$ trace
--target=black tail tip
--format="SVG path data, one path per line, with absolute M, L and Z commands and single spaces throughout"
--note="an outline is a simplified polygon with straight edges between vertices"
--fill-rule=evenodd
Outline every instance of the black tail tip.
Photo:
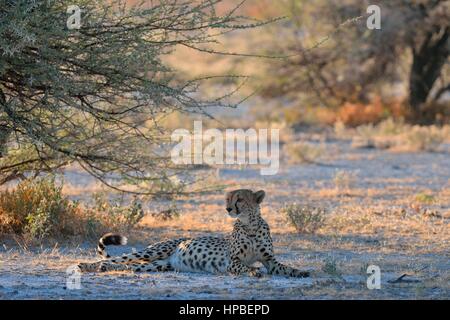
M 109 233 L 102 236 L 99 241 L 102 244 L 106 246 L 111 245 L 126 245 L 127 243 L 127 238 L 119 234 Z

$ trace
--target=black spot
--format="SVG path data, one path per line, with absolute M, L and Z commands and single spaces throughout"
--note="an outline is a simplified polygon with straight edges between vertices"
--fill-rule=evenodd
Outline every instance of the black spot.
M 142 256 L 145 258 L 149 258 L 151 256 L 147 255 Z

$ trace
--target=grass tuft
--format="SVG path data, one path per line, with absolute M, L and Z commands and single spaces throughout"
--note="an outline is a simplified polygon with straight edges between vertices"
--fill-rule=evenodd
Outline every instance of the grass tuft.
M 311 205 L 301 205 L 293 203 L 295 204 L 290 204 L 284 207 L 282 211 L 285 215 L 288 221 L 298 232 L 303 233 L 308 233 L 313 234 L 324 225 L 325 219 L 326 210 L 324 208 L 309 206 Z

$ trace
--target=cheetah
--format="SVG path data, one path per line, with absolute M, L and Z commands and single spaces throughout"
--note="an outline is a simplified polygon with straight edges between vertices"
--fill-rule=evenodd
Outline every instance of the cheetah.
M 260 269 L 253 266 L 257 262 L 261 262 L 269 274 L 293 277 L 309 277 L 309 272 L 303 271 L 284 265 L 277 261 L 274 255 L 272 241 L 269 226 L 262 217 L 260 211 L 260 206 L 266 193 L 262 190 L 256 192 L 246 189 L 239 189 L 226 194 L 226 210 L 230 216 L 236 219 L 232 233 L 225 237 L 206 236 L 195 238 L 182 238 L 164 241 L 152 244 L 141 251 L 110 258 L 106 251 L 106 246 L 125 244 L 127 239 L 121 235 L 107 234 L 99 240 L 97 252 L 106 259 L 91 263 L 81 263 L 77 266 L 81 272 L 129 271 L 140 272 L 163 271 L 196 272 L 203 272 L 219 274 L 244 275 L 262 277 Z

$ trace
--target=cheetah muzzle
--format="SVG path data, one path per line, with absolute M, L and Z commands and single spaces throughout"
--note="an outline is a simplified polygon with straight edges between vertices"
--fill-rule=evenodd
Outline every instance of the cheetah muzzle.
M 261 262 L 269 274 L 293 277 L 309 277 L 309 272 L 301 271 L 282 264 L 275 259 L 269 226 L 260 214 L 260 206 L 265 196 L 265 192 L 261 190 L 256 192 L 244 188 L 227 193 L 226 198 L 226 210 L 230 216 L 236 218 L 232 233 L 225 237 L 216 237 L 210 236 L 194 238 L 181 238 L 164 241 L 153 244 L 141 251 L 110 258 L 106 251 L 107 245 L 120 245 L 126 243 L 126 238 L 116 234 L 106 234 L 99 240 L 97 251 L 105 259 L 92 263 L 81 263 L 77 266 L 83 272 L 130 271 L 139 272 L 164 271 L 197 272 L 206 272 L 220 274 L 247 275 L 258 277 L 262 276 L 260 270 L 252 265 L 257 262 Z

